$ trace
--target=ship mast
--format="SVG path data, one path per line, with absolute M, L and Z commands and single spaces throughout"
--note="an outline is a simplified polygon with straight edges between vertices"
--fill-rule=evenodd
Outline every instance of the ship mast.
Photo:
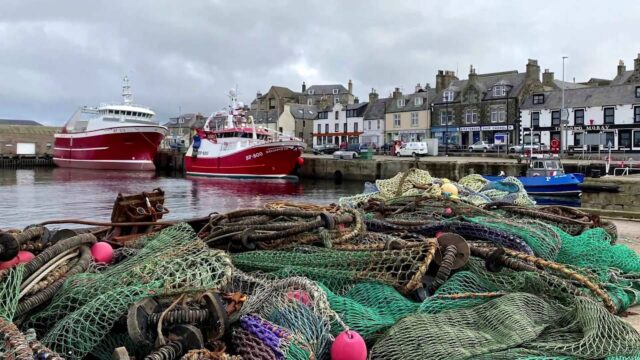
M 131 89 L 129 84 L 129 80 L 127 76 L 125 75 L 123 79 L 123 85 L 122 89 L 123 103 L 126 105 L 131 105 L 133 102 Z

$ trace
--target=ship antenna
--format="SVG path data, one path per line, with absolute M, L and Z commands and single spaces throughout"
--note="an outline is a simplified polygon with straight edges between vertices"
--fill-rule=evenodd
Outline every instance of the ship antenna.
M 129 84 L 129 80 L 127 76 L 125 75 L 123 79 L 123 84 L 122 91 L 123 101 L 125 105 L 129 105 L 133 103 L 131 89 Z

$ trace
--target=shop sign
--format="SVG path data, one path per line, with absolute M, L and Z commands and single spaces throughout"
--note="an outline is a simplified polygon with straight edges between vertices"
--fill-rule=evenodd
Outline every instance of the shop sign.
M 493 131 L 508 130 L 512 130 L 514 129 L 513 125 L 490 125 L 488 126 L 481 126 L 465 127 L 461 127 L 460 130 L 463 131 Z
M 573 131 L 578 130 L 578 131 L 582 130 L 589 131 L 600 131 L 607 130 L 611 127 L 608 125 L 596 125 L 594 126 L 569 126 L 565 127 L 566 130 Z M 555 127 L 555 130 L 558 131 L 562 130 L 561 127 Z

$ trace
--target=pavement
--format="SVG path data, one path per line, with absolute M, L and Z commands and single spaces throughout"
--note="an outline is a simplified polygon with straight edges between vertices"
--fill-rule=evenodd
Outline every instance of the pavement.
M 617 220 L 613 220 L 617 227 L 618 231 L 618 243 L 623 244 L 628 246 L 638 253 L 640 253 L 640 221 Z M 628 310 L 628 315 L 621 318 L 630 324 L 638 331 L 640 331 L 640 305 L 636 305 Z

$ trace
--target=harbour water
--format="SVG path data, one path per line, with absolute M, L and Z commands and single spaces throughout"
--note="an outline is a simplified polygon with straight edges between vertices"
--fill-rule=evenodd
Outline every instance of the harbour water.
M 131 194 L 149 191 L 159 187 L 165 191 L 165 206 L 171 211 L 163 219 L 180 219 L 198 216 L 205 216 L 212 212 L 223 212 L 248 207 L 258 207 L 268 202 L 284 200 L 295 202 L 318 203 L 328 203 L 335 202 L 341 197 L 362 192 L 363 184 L 359 182 L 344 182 L 337 184 L 329 180 L 302 179 L 298 181 L 284 180 L 262 180 L 164 176 L 149 172 L 95 171 L 91 170 L 59 168 L 16 170 L 0 169 L 0 228 L 20 227 L 52 219 L 66 219 L 71 218 L 109 221 L 112 207 L 118 193 Z

